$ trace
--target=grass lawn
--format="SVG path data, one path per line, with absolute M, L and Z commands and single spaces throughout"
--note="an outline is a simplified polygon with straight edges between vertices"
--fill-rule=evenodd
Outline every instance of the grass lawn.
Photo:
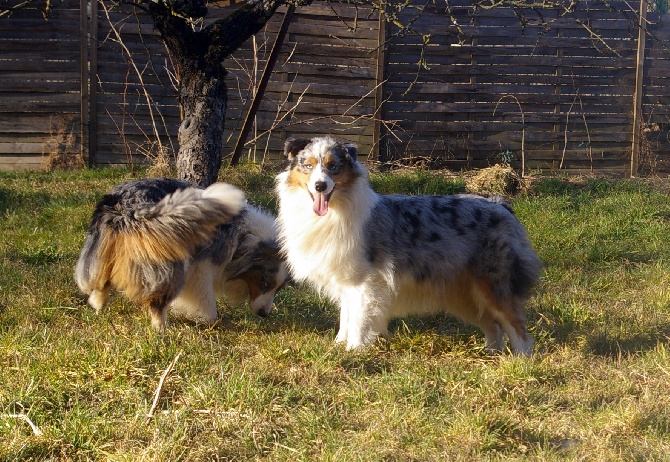
M 542 281 L 528 307 L 529 327 L 536 339 L 536 353 L 530 358 L 485 355 L 481 331 L 446 317 L 394 320 L 389 338 L 364 352 L 352 353 L 334 345 L 338 310 L 306 288 L 292 285 L 278 294 L 275 312 L 267 319 L 256 318 L 245 306 L 231 307 L 220 301 L 220 323 L 209 329 L 173 321 L 163 337 L 153 332 L 147 315 L 118 295 L 98 316 L 87 305 L 72 279 L 73 269 L 95 203 L 110 186 L 139 173 L 126 170 L 103 169 L 66 173 L 0 173 L 0 461 L 31 460 L 207 461 L 212 460 L 314 461 L 631 460 L 670 460 L 670 181 L 536 179 L 529 192 L 514 199 L 512 204 L 546 266 Z M 464 181 L 423 173 L 373 176 L 374 188 L 382 192 L 445 194 L 464 191 Z M 253 202 L 273 209 L 272 172 L 223 172 L 223 178 L 244 188 Z M 158 402 L 153 418 L 147 417 L 158 389 Z

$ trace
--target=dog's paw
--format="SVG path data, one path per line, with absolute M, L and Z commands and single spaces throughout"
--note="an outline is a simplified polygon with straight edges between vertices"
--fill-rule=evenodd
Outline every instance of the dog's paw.
M 90 306 L 95 310 L 96 314 L 99 314 L 100 310 L 107 304 L 109 296 L 107 292 L 95 289 L 91 293 L 87 301 Z
M 346 348 L 347 351 L 360 351 L 364 349 L 365 347 L 366 346 L 359 343 L 357 344 L 351 343 L 347 343 Z
M 337 334 L 335 339 L 335 343 L 340 344 L 346 344 L 347 340 L 347 332 L 344 330 L 340 329 Z

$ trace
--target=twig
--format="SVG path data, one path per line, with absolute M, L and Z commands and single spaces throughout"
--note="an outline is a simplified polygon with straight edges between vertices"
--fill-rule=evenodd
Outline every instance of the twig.
M 593 173 L 593 149 L 591 141 L 591 137 L 589 127 L 586 118 L 586 113 L 584 109 L 583 103 L 578 90 L 577 95 L 579 99 L 580 108 L 584 124 L 587 137 L 589 157 L 591 166 L 591 170 Z
M 132 53 L 128 48 L 121 35 L 121 31 L 116 26 L 111 18 L 109 10 L 105 4 L 101 2 L 105 14 L 110 28 L 110 34 L 113 33 L 116 38 L 116 41 L 129 58 L 129 63 L 132 67 L 138 79 L 141 90 L 145 99 L 151 122 L 153 132 L 159 147 L 162 151 L 163 146 L 156 120 L 156 113 L 160 118 L 164 127 L 168 126 L 160 109 L 149 93 L 143 77 L 144 72 L 139 69 L 134 59 Z M 124 87 L 124 99 L 126 90 Z M 126 111 L 124 107 L 124 115 Z
M 604 45 L 607 49 L 616 55 L 617 57 L 622 58 L 622 55 L 609 45 L 604 38 L 593 29 L 592 29 L 590 25 L 580 19 L 576 19 L 575 22 L 579 25 L 583 27 L 590 35 L 591 39 L 599 42 Z
M 43 432 L 34 424 L 26 414 L 6 414 L 5 417 L 23 420 L 30 426 L 35 436 L 42 436 Z
M 576 102 L 579 94 L 579 90 L 577 89 L 575 96 L 566 114 L 566 117 L 564 133 L 564 145 L 559 166 L 559 170 L 563 168 L 568 141 L 568 131 L 569 119 L 572 109 Z
M 153 402 L 150 410 L 147 415 L 147 419 L 146 424 L 148 424 L 154 416 L 155 412 L 160 396 L 163 386 L 165 380 L 174 367 L 182 352 L 181 350 L 175 357 L 163 373 L 159 381 L 159 383 L 155 393 Z
M 252 417 L 246 413 L 241 413 L 237 411 L 222 411 L 207 409 L 194 409 L 186 411 L 184 410 L 175 409 L 173 410 L 164 410 L 160 412 L 164 415 L 186 413 L 190 412 L 196 414 L 223 416 L 235 417 L 248 419 Z
M 298 450 L 287 446 L 279 443 L 275 441 L 274 443 L 276 447 L 279 447 L 287 450 L 293 453 L 295 453 L 297 454 L 301 452 Z
M 245 146 L 253 144 L 262 137 L 277 129 L 280 125 L 287 117 L 295 112 L 309 89 L 309 85 L 304 89 L 293 106 L 287 110 L 281 116 L 281 112 L 285 104 L 287 104 L 288 100 L 291 95 L 292 82 L 286 96 L 283 101 L 278 104 L 274 121 L 272 123 L 271 127 L 258 134 L 252 139 L 245 142 Z

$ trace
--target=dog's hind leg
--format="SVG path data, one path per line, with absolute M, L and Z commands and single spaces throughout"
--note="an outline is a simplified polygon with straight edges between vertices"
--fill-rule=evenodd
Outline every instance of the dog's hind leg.
M 151 323 L 154 329 L 162 334 L 164 332 L 167 325 L 167 309 L 168 299 L 163 295 L 157 295 L 146 301 L 145 305 L 151 317 Z
M 497 353 L 503 351 L 505 345 L 504 342 L 503 331 L 500 325 L 491 315 L 486 309 L 475 323 L 479 327 L 481 328 L 485 336 L 485 348 L 488 352 Z
M 532 335 L 527 332 L 525 316 L 523 312 L 523 303 L 516 305 L 512 305 L 500 311 L 502 315 L 500 322 L 501 326 L 509 340 L 511 349 L 513 353 L 526 356 L 530 356 L 533 352 L 534 340 Z
M 503 331 L 491 308 L 491 302 L 482 288 L 488 284 L 475 277 L 470 273 L 464 273 L 445 286 L 438 300 L 443 303 L 447 311 L 463 321 L 479 327 L 485 335 L 485 349 L 492 353 L 499 353 L 504 350 L 505 345 Z
M 100 310 L 106 306 L 109 299 L 110 287 L 111 286 L 107 285 L 100 289 L 93 289 L 90 294 L 88 300 L 88 304 L 95 310 L 96 314 L 100 312 Z
M 167 325 L 167 317 L 169 305 L 177 296 L 182 290 L 185 284 L 186 274 L 186 265 L 182 262 L 174 262 L 169 266 L 160 265 L 154 268 L 151 276 L 146 278 L 155 284 L 150 288 L 144 285 L 145 295 L 140 299 L 134 300 L 146 307 L 150 315 L 152 326 L 158 331 L 163 333 Z M 149 274 L 149 271 L 145 271 L 144 274 Z
M 494 296 L 489 283 L 480 280 L 475 282 L 475 296 L 480 305 L 484 308 L 484 314 L 474 323 L 481 327 L 485 334 L 488 348 L 494 350 L 502 350 L 503 344 L 501 333 L 501 329 L 509 340 L 511 349 L 514 354 L 530 356 L 533 350 L 533 337 L 527 332 L 525 316 L 523 310 L 523 303 L 511 297 L 509 302 L 499 300 Z

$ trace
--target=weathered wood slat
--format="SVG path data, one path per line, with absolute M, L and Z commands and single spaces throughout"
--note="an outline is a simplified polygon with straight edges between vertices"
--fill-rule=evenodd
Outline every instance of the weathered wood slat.
M 16 13 L 12 15 L 11 20 L 3 20 L 0 24 L 0 34 L 4 37 L 16 40 L 29 40 L 26 36 L 25 32 L 21 34 L 21 29 L 28 30 L 32 35 L 45 33 L 47 38 L 56 38 L 65 33 L 69 38 L 73 37 L 68 32 L 78 31 L 79 27 L 78 16 L 78 10 L 74 19 L 70 20 L 66 18 L 60 20 L 54 16 L 48 22 L 39 16 L 27 19 L 18 19 Z
M 54 61 L 32 60 L 24 58 L 25 59 L 5 60 L 0 59 L 0 66 L 3 71 L 17 72 L 21 72 L 29 76 L 33 75 L 36 73 L 40 74 L 50 72 L 59 72 L 64 70 L 69 71 L 75 68 L 79 64 L 74 60 L 65 60 L 58 62 Z M 43 91 L 43 88 L 38 89 Z M 3 78 L 3 84 L 5 83 Z
M 556 11 L 542 12 L 552 29 L 543 30 L 540 18 L 533 10 L 518 10 L 528 21 L 524 30 L 514 12 L 505 8 L 478 11 L 473 17 L 468 0 L 449 0 L 462 35 L 440 8 L 428 7 L 425 14 L 412 25 L 416 31 L 433 34 L 426 48 L 420 35 L 391 36 L 396 29 L 390 25 L 382 78 L 378 80 L 378 19 L 371 9 L 319 2 L 298 9 L 263 100 L 253 133 L 273 132 L 260 136 L 255 156 L 263 156 L 267 145 L 270 155 L 279 158 L 284 137 L 332 133 L 360 144 L 362 154 L 372 152 L 376 116 L 390 123 L 380 126 L 380 152 L 394 156 L 442 156 L 452 168 L 485 166 L 497 160 L 506 149 L 514 153 L 513 165 L 518 166 L 522 143 L 525 150 L 527 168 L 568 171 L 626 172 L 632 128 L 630 109 L 636 49 L 635 15 L 627 1 L 576 2 L 575 12 L 563 17 Z M 42 166 L 42 148 L 64 124 L 72 124 L 75 135 L 79 135 L 80 49 L 79 1 L 66 0 L 58 5 L 49 21 L 23 11 L 0 23 L 0 166 L 26 155 L 26 165 Z M 142 75 L 136 75 L 129 58 L 116 41 L 102 12 L 99 17 L 94 78 L 97 112 L 93 114 L 98 150 L 96 161 L 104 163 L 140 162 L 151 146 L 155 128 L 174 151 L 180 112 L 176 92 L 168 74 L 174 75 L 173 64 L 147 15 L 133 16 L 129 5 L 110 13 Z M 648 41 L 642 103 L 645 123 L 652 124 L 647 136 L 658 165 L 669 168 L 670 126 L 670 37 L 659 15 L 650 15 L 649 30 L 666 42 Z M 258 78 L 281 21 L 278 14 L 257 37 L 258 57 L 250 41 L 225 62 L 229 92 L 224 152 L 230 152 L 250 101 L 251 82 Z M 221 3 L 211 3 L 208 23 L 231 12 Z M 155 118 L 151 119 L 140 79 L 149 93 Z M 606 46 L 574 18 L 586 23 L 606 41 Z M 424 59 L 429 69 L 419 69 L 418 60 Z M 383 111 L 375 106 L 375 95 L 383 104 Z M 412 17 L 409 11 L 400 13 L 401 18 Z M 375 84 L 383 82 L 376 96 Z M 254 77 L 254 58 L 259 66 Z
M 29 99 L 34 95 L 35 88 L 44 88 L 51 94 L 55 95 L 71 93 L 73 102 L 78 95 L 74 94 L 79 91 L 79 81 L 74 79 L 63 81 L 44 79 L 34 79 L 29 80 L 17 78 L 3 84 L 3 91 L 13 94 L 20 93 L 25 93 Z M 48 93 L 42 93 L 43 96 Z
M 63 53 L 78 53 L 79 49 L 79 42 L 72 40 L 67 40 L 64 38 L 43 39 L 40 43 L 35 43 L 35 41 L 5 40 L 0 41 L 0 53 L 5 57 L 17 56 L 18 59 L 34 56 L 38 59 L 52 59 L 56 50 Z
M 335 39 L 339 38 L 346 39 L 351 38 L 355 35 L 361 38 L 376 39 L 376 21 L 370 23 L 371 27 L 359 27 L 355 33 L 350 31 L 339 21 L 334 21 L 330 23 L 326 22 L 315 22 L 301 21 L 297 20 L 292 23 L 290 30 L 290 34 L 297 34 L 319 36 L 326 36 Z M 279 28 L 279 25 L 275 23 L 270 23 L 267 27 L 268 33 L 275 35 Z M 336 39 L 333 43 L 337 43 Z
M 42 155 L 45 150 L 45 144 L 42 142 L 25 142 L 27 141 L 20 142 L 16 141 L 12 142 L 5 142 L 0 139 L 0 155 L 7 154 L 27 154 L 36 155 L 34 154 Z M 9 156 L 4 157 L 8 158 Z
M 321 65 L 311 64 L 313 65 L 294 64 L 290 63 L 282 66 L 282 70 L 286 72 L 299 74 L 305 76 L 318 75 L 327 75 L 331 77 L 357 79 L 359 78 L 374 79 L 374 72 L 369 68 L 338 66 L 328 65 L 330 64 Z
M 336 44 L 340 46 L 353 47 L 359 47 L 370 50 L 376 48 L 378 44 L 376 37 L 342 36 L 334 38 L 328 35 L 317 35 L 305 34 L 299 31 L 294 31 L 290 30 L 286 40 L 296 43 L 309 43 L 315 45 L 329 45 Z
M 29 171 L 40 170 L 44 167 L 45 157 L 41 156 L 25 155 L 14 156 L 6 155 L 0 155 L 0 171 Z

